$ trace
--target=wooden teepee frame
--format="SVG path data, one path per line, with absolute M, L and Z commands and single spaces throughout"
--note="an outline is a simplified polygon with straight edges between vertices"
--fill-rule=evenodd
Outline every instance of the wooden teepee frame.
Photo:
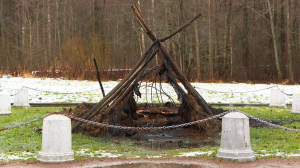
M 182 102 L 188 103 L 187 95 L 191 95 L 196 98 L 198 105 L 200 105 L 208 115 L 214 115 L 210 109 L 208 104 L 202 97 L 194 88 L 186 78 L 174 62 L 162 44 L 166 40 L 170 38 L 191 24 L 196 19 L 202 15 L 200 14 L 196 15 L 196 16 L 169 35 L 161 39 L 158 39 L 151 30 L 150 30 L 141 14 L 136 5 L 131 5 L 132 8 L 136 16 L 137 21 L 145 32 L 151 39 L 153 43 L 145 53 L 142 57 L 132 69 L 115 88 L 111 91 L 97 104 L 87 113 L 81 118 L 86 119 L 90 119 L 96 115 L 108 105 L 112 106 L 118 102 L 120 102 L 129 94 L 136 90 L 138 82 L 142 77 L 147 65 L 151 60 L 157 54 L 161 64 L 160 69 L 160 73 L 166 73 L 168 80 L 176 90 L 178 95 L 181 99 Z M 79 121 L 73 125 L 72 130 L 74 130 L 83 123 Z M 179 85 L 176 79 L 178 79 L 184 86 L 185 90 Z

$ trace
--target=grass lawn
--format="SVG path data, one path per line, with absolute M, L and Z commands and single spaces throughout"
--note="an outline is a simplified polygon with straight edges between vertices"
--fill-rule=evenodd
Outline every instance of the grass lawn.
M 91 137 L 79 134 L 72 134 L 72 148 L 75 153 L 75 160 L 79 160 L 84 158 L 99 157 L 97 158 L 108 157 L 137 158 L 166 157 L 175 157 L 184 153 L 195 154 L 196 157 L 203 157 L 214 158 L 217 151 L 220 145 L 220 138 L 215 140 L 217 145 L 213 146 L 205 145 L 199 148 L 185 148 L 166 150 L 155 150 L 145 147 L 138 146 L 134 143 L 128 140 L 114 141 L 98 137 Z M 271 127 L 250 128 L 252 150 L 257 154 L 257 158 L 264 157 L 285 157 L 300 156 L 300 133 Z M 42 141 L 42 135 L 31 128 L 34 126 L 42 128 L 42 120 L 41 120 L 28 125 L 0 132 L 0 162 L 14 160 L 36 160 L 39 151 L 41 151 Z M 236 109 L 263 120 L 270 121 L 289 128 L 300 129 L 300 114 L 296 114 L 290 113 L 291 109 L 278 108 L 272 107 L 245 107 Z M 62 107 L 49 107 L 45 108 L 39 107 L 32 108 L 27 109 L 15 108 L 12 109 L 12 115 L 4 116 L 0 116 L 0 129 L 11 126 L 30 121 L 55 111 L 62 111 Z

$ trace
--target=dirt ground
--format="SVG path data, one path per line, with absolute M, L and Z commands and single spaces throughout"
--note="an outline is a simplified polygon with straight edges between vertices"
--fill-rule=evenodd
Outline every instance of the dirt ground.
M 92 168 L 105 167 L 115 165 L 119 165 L 123 164 L 128 163 L 134 164 L 143 163 L 138 167 L 148 168 L 147 164 L 152 166 L 150 168 L 158 168 L 163 164 L 168 163 L 185 164 L 185 167 L 191 167 L 214 168 L 253 168 L 251 167 L 260 168 L 295 168 L 300 167 L 300 158 L 292 158 L 286 159 L 282 158 L 260 159 L 253 162 L 232 162 L 223 160 L 215 159 L 214 160 L 201 158 L 171 158 L 167 159 L 165 158 L 163 159 L 89 159 L 78 161 L 71 162 L 50 164 L 51 163 L 31 162 L 16 162 L 0 163 L 0 167 L 11 168 L 54 168 L 54 167 L 67 168 L 87 167 Z M 154 166 L 150 164 L 153 163 L 158 166 Z M 114 166 L 119 167 L 121 166 Z

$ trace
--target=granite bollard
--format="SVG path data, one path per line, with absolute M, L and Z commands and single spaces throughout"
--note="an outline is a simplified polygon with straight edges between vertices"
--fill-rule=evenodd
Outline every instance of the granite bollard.
M 270 105 L 268 106 L 279 107 L 283 107 L 287 108 L 285 101 L 285 95 L 282 91 L 277 88 L 273 88 L 272 90 L 271 88 L 270 101 Z
M 0 94 L 0 115 L 8 115 L 12 114 L 11 111 L 11 100 L 10 95 L 9 93 L 5 91 L 1 91 Z
M 74 159 L 74 153 L 71 148 L 72 143 L 71 130 L 71 120 L 67 117 L 63 115 L 59 114 L 55 114 L 47 117 L 43 120 L 42 144 L 42 150 L 43 151 L 39 152 L 38 160 L 42 162 L 55 163 L 71 161 L 75 160 Z
M 293 94 L 292 103 L 292 111 L 290 112 L 295 113 L 296 113 L 300 114 L 300 92 Z
M 30 107 L 29 103 L 28 94 L 28 89 L 21 87 L 23 88 L 17 89 L 15 91 L 14 102 L 13 107 L 29 108 Z
M 251 148 L 250 139 L 249 122 L 249 118 L 245 115 L 239 112 L 233 112 L 226 115 L 222 118 L 222 126 L 221 143 L 220 147 L 217 152 L 217 158 L 219 158 L 232 161 L 243 162 L 250 162 L 256 160 L 255 154 L 254 153 Z

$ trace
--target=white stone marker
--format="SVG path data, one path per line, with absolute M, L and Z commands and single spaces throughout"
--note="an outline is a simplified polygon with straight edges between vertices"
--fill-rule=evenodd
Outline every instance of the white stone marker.
M 243 114 L 239 112 L 233 112 L 226 115 L 222 118 L 222 126 L 221 143 L 220 147 L 217 152 L 217 157 L 220 158 L 233 161 L 242 162 L 248 162 L 256 160 L 255 154 L 254 153 L 251 148 L 250 139 L 249 122 L 249 118 Z
M 67 117 L 63 115 L 59 114 L 55 114 L 47 117 L 43 120 L 42 144 L 42 150 L 43 151 L 39 152 L 38 160 L 42 162 L 56 163 L 61 162 L 73 161 L 74 159 L 74 153 L 71 148 L 72 139 L 71 136 L 71 120 Z
M 10 95 L 9 93 L 5 91 L 1 91 L 0 94 L 0 115 L 8 115 L 12 114 L 11 111 L 11 100 Z
M 28 108 L 30 107 L 29 103 L 28 94 L 28 89 L 21 87 L 23 88 L 17 89 L 16 88 L 15 93 L 16 95 L 14 97 L 14 102 L 13 107 L 19 107 L 23 108 L 27 107 Z
M 292 111 L 290 112 L 295 113 L 299 113 L 300 115 L 300 92 L 293 94 L 292 105 Z
M 270 100 L 270 104 L 269 106 L 279 107 L 283 107 L 287 108 L 285 101 L 285 95 L 282 91 L 277 88 L 273 88 L 272 90 L 271 88 Z

